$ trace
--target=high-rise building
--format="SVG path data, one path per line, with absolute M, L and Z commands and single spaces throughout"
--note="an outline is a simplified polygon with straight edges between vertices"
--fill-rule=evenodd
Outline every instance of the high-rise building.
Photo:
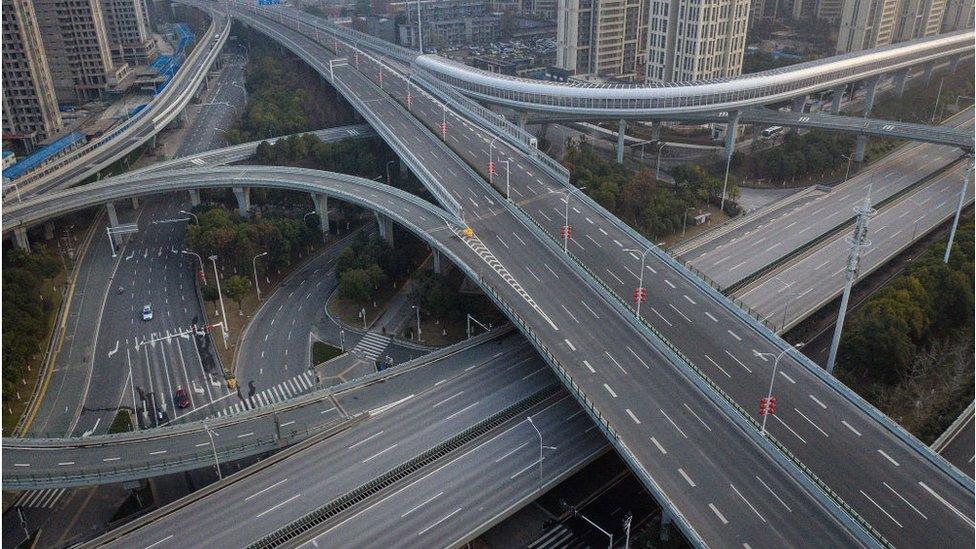
M 398 26 L 399 41 L 401 45 L 419 49 L 418 22 L 418 4 L 420 11 L 423 39 L 425 50 L 437 46 L 482 44 L 497 39 L 500 31 L 500 18 L 491 13 L 487 0 L 426 0 L 422 2 L 390 2 L 389 7 L 393 14 L 404 14 L 404 23 Z
M 976 2 L 973 0 L 947 0 L 945 12 L 941 28 L 941 32 L 949 32 L 974 28 L 976 25 Z
M 112 59 L 99 0 L 35 0 L 39 25 L 58 100 L 62 102 L 91 100 L 99 97 L 109 88 L 119 83 L 127 75 L 128 65 L 124 63 L 115 64 Z
M 557 66 L 575 74 L 590 74 L 609 77 L 628 78 L 643 77 L 641 70 L 646 50 L 647 16 L 649 0 L 559 0 L 557 20 Z
M 62 124 L 51 74 L 46 58 L 33 4 L 30 0 L 2 0 L 2 69 L 3 83 L 2 104 L 3 108 L 2 125 L 4 138 L 22 140 L 32 145 L 49 137 L 59 131 Z
M 155 43 L 150 34 L 148 14 L 144 0 L 101 0 L 101 4 L 111 53 L 113 60 L 117 62 L 126 62 L 134 64 L 145 64 L 155 56 Z
M 814 11 L 815 16 L 818 20 L 833 21 L 839 21 L 842 15 L 844 4 L 844 0 L 817 0 Z
M 902 41 L 934 35 L 940 33 L 942 20 L 945 13 L 945 0 L 899 0 L 896 15 L 896 20 L 893 41 Z
M 646 79 L 651 82 L 665 83 L 737 76 L 741 73 L 750 5 L 750 0 L 650 0 L 650 13 L 648 29 Z
M 837 53 L 854 52 L 890 44 L 894 41 L 896 16 L 898 5 L 898 0 L 846 0 L 843 7 L 836 49 Z

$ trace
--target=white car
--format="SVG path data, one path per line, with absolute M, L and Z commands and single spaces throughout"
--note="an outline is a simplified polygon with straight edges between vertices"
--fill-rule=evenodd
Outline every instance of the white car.
M 153 313 L 150 305 L 144 305 L 142 312 L 142 319 L 145 321 L 150 321 L 153 317 Z

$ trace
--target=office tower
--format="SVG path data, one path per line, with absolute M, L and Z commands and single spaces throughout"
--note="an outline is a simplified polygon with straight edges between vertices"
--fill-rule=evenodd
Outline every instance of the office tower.
M 35 4 L 41 35 L 54 83 L 56 94 L 60 102 L 82 102 L 98 98 L 108 89 L 117 84 L 127 73 L 128 65 L 124 63 L 116 65 L 112 59 L 99 0 L 36 0 Z
M 840 53 L 854 52 L 887 45 L 894 41 L 896 12 L 898 7 L 898 0 L 846 0 L 843 7 L 836 51 Z
M 58 132 L 62 124 L 51 74 L 45 56 L 40 32 L 33 5 L 29 0 L 2 0 L 2 22 L 3 130 L 4 138 L 21 140 L 32 146 Z
M 559 0 L 557 12 L 557 66 L 574 74 L 587 74 L 623 78 L 643 78 L 641 67 L 646 52 L 647 12 L 651 0 Z
M 650 0 L 650 18 L 648 34 L 646 78 L 649 82 L 668 83 L 737 76 L 741 73 L 750 4 L 749 0 Z
M 951 32 L 966 29 L 970 29 L 974 27 L 974 16 L 976 16 L 976 6 L 974 0 L 947 0 L 945 14 L 941 28 L 941 32 Z
M 146 64 L 155 54 L 155 44 L 150 35 L 148 14 L 144 0 L 102 0 L 101 4 L 111 53 L 113 60 L 117 62 L 126 62 L 134 64 Z

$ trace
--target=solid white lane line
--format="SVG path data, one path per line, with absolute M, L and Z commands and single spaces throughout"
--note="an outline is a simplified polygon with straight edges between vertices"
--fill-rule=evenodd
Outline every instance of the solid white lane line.
M 670 326 L 674 325 L 664 317 L 658 312 L 656 308 L 652 307 L 650 307 L 653 312 L 662 320 Z
M 689 438 L 680 427 L 677 426 L 677 425 L 664 410 L 659 408 L 659 409 L 662 414 L 672 425 L 685 439 Z
M 289 498 L 266 510 L 255 516 L 255 518 L 259 518 L 264 515 L 269 513 L 298 498 L 301 494 L 299 493 Z
M 696 485 L 694 481 L 690 478 L 682 468 L 677 469 L 679 473 L 686 481 L 692 487 L 696 487 Z
M 435 408 L 459 396 L 465 392 L 462 390 L 457 393 L 438 402 L 431 407 Z
M 723 373 L 728 377 L 731 379 L 731 375 L 709 356 L 705 353 L 704 357 Z
M 896 466 L 900 466 L 901 465 L 888 454 L 881 449 L 877 449 L 878 452 L 889 461 Z
M 469 410 L 481 402 L 479 401 L 474 403 L 473 403 L 466 407 L 446 417 L 444 421 L 448 421 L 461 414 Z
M 580 324 L 579 320 L 570 312 L 568 308 L 565 307 L 565 305 L 561 304 L 560 305 L 569 316 L 578 324 Z
M 864 491 L 859 489 L 859 492 L 880 510 L 884 514 L 891 520 L 901 528 L 902 524 L 895 519 L 891 514 L 877 503 L 874 499 L 867 495 Z
M 159 545 L 173 538 L 175 536 L 171 534 L 171 535 L 144 547 L 146 548 L 143 549 L 151 549 L 151 548 Z
M 523 473 L 531 469 L 537 465 L 546 458 L 543 457 L 535 461 L 524 468 L 520 470 L 511 476 L 510 479 L 514 479 Z
M 420 508 L 424 506 L 445 493 L 442 491 L 428 499 L 420 504 L 401 515 L 401 518 L 403 518 Z
M 607 351 L 605 351 L 605 353 L 616 366 L 620 371 L 626 375 L 628 374 L 627 372 L 613 356 Z
M 781 419 L 776 415 L 772 413 L 772 417 L 777 420 L 780 424 L 784 426 L 802 442 L 806 445 L 806 441 L 788 425 Z
M 716 507 L 713 503 L 709 503 L 708 506 L 724 525 L 728 525 L 728 521 Z
M 784 508 L 786 508 L 788 512 L 792 512 L 792 509 L 772 490 L 765 481 L 764 482 L 757 474 L 756 478 L 778 501 L 782 504 Z
M 629 346 L 627 346 L 627 347 L 629 351 L 637 360 L 641 362 L 641 364 L 645 366 L 645 368 L 649 369 L 649 365 Z
M 711 431 L 711 428 L 704 422 L 700 416 L 696 413 L 685 403 L 683 403 L 683 404 L 688 411 L 694 415 L 703 426 L 709 431 Z
M 794 410 L 809 423 L 822 434 L 829 439 L 829 435 L 822 429 L 804 414 L 797 408 L 794 406 Z
M 673 304 L 669 303 L 668 305 L 677 313 L 687 321 L 687 322 L 692 323 L 691 319 L 682 312 L 676 307 Z
M 861 435 L 862 437 L 861 433 L 844 420 L 840 422 L 844 425 L 855 434 L 860 437 Z
M 927 520 L 927 516 L 923 514 L 923 513 L 889 485 L 883 481 L 882 484 L 890 490 L 894 494 L 917 513 L 925 519 Z
M 747 371 L 747 372 L 752 373 L 752 370 L 727 350 L 724 352 L 737 363 Z
M 766 520 L 758 511 L 740 492 L 734 485 L 730 483 L 730 486 L 732 489 L 753 512 L 754 512 L 765 524 Z
M 238 435 L 237 436 L 236 438 L 244 438 L 250 436 L 254 434 L 253 432 L 249 432 L 247 433 L 246 433 Z
M 244 501 L 247 501 L 265 492 L 274 488 L 287 481 L 289 479 L 285 478 L 271 485 L 267 486 L 267 487 L 244 498 Z
M 363 460 L 362 459 L 362 463 L 366 463 L 379 456 L 398 446 L 398 443 L 394 443 L 394 444 Z
M 657 441 L 655 437 L 649 437 L 652 442 L 664 456 L 668 453 L 667 452 L 661 444 Z

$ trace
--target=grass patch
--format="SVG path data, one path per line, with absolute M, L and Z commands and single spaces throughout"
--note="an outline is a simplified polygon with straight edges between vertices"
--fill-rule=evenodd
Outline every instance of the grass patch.
M 126 410 L 123 409 L 118 411 L 109 429 L 109 434 L 129 432 L 133 430 L 133 426 L 130 413 Z
M 318 341 L 314 341 L 312 344 L 311 360 L 312 366 L 325 362 L 343 354 L 343 352 L 340 348 Z

